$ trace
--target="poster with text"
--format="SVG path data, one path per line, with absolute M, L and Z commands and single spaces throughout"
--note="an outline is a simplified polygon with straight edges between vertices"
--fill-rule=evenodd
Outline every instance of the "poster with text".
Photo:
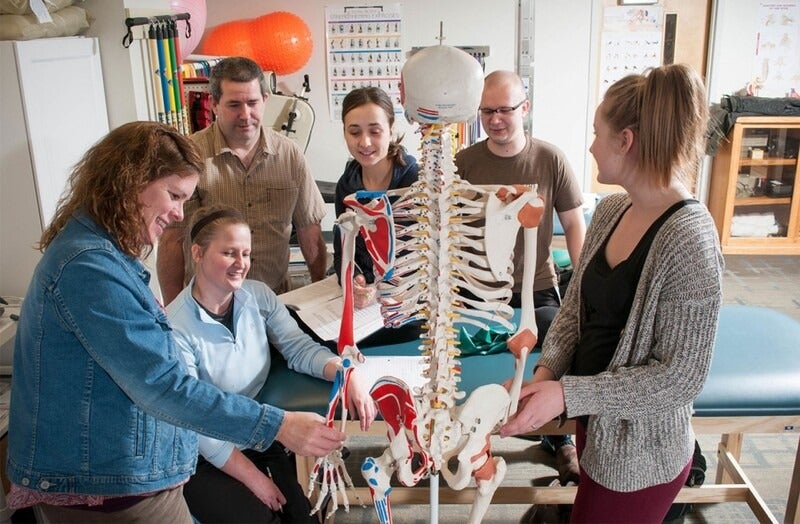
M 647 68 L 661 66 L 662 58 L 663 9 L 659 6 L 647 5 L 638 5 L 634 6 L 621 6 L 605 7 L 601 37 L 601 50 L 598 93 L 600 100 L 607 89 L 616 81 L 630 74 L 642 74 Z
M 343 98 L 353 89 L 363 87 L 378 87 L 387 92 L 394 102 L 396 114 L 401 114 L 400 93 L 400 74 L 404 61 L 402 50 L 402 27 L 401 4 L 362 6 L 326 6 L 327 81 L 331 119 L 335 121 L 341 119 L 341 106 Z
M 756 36 L 752 78 L 747 87 L 748 94 L 765 97 L 800 97 L 800 4 L 796 1 L 787 0 L 783 1 L 765 1 L 760 3 L 758 28 Z

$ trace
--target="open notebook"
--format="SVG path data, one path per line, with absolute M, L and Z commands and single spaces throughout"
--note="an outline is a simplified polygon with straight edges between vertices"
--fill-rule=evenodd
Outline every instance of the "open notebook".
M 278 299 L 284 304 L 295 311 L 300 318 L 317 336 L 326 341 L 336 341 L 339 336 L 343 305 L 342 290 L 334 274 L 325 279 L 279 295 Z M 383 321 L 380 310 L 380 305 L 376 303 L 366 308 L 354 310 L 354 332 L 355 340 L 359 341 L 383 327 Z

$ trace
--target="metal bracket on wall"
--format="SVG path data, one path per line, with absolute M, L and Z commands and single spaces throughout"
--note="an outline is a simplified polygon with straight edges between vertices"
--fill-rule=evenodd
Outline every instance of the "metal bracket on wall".
M 517 47 L 517 71 L 521 78 L 525 86 L 528 98 L 532 100 L 532 90 L 534 75 L 533 52 L 534 54 L 534 0 L 519 0 L 518 23 L 518 29 L 519 39 Z M 523 123 L 523 127 L 527 133 L 531 133 L 532 121 L 532 112 L 529 112 Z
M 668 65 L 674 62 L 675 47 L 676 41 L 677 17 L 677 13 L 667 13 L 665 19 L 665 31 L 663 47 L 663 64 Z
M 466 52 L 475 58 L 480 64 L 485 71 L 485 58 L 489 56 L 490 52 L 490 46 L 481 45 L 475 46 L 468 45 L 466 46 L 451 46 Z M 412 56 L 417 52 L 426 47 L 416 46 L 411 48 L 408 56 Z

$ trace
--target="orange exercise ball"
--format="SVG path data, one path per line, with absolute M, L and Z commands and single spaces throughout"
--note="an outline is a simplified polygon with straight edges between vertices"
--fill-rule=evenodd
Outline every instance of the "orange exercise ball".
M 250 20 L 238 20 L 221 24 L 207 31 L 201 43 L 201 51 L 203 55 L 222 56 L 243 56 L 256 60 L 256 54 L 253 48 Z
M 300 17 L 290 12 L 281 11 L 271 13 L 254 19 L 251 26 L 253 38 L 253 47 L 256 54 L 255 60 L 265 70 L 270 70 L 280 75 L 293 73 L 301 69 L 308 62 L 314 46 L 310 29 Z

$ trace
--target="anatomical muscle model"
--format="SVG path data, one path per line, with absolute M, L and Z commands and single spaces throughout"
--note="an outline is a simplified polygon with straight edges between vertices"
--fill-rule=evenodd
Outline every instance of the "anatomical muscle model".
M 398 377 L 382 377 L 370 391 L 388 428 L 389 446 L 381 456 L 367 458 L 360 469 L 370 490 L 380 523 L 392 523 L 389 495 L 392 473 L 404 486 L 414 486 L 423 478 L 440 474 L 452 489 L 464 489 L 474 477 L 478 489 L 468 522 L 479 523 L 507 469 L 504 459 L 491 455 L 490 436 L 516 409 L 526 360 L 538 338 L 532 301 L 537 229 L 544 205 L 534 188 L 523 186 L 474 186 L 462 180 L 455 172 L 450 124 L 470 120 L 478 113 L 483 73 L 475 58 L 455 48 L 440 45 L 420 50 L 407 61 L 402 71 L 403 102 L 407 117 L 421 125 L 422 149 L 420 180 L 410 187 L 378 193 L 359 192 L 344 199 L 349 209 L 336 220 L 342 230 L 342 282 L 345 305 L 337 348 L 343 360 L 339 378 L 334 384 L 327 420 L 333 426 L 337 404 L 342 401 L 342 427 L 347 417 L 346 385 L 350 373 L 364 359 L 353 338 L 353 257 L 356 234 L 361 234 L 373 259 L 385 325 L 396 327 L 412 321 L 423 320 L 420 350 L 427 366 L 424 372 L 426 383 L 413 391 Z M 460 372 L 457 322 L 485 328 L 495 324 L 514 331 L 513 310 L 508 304 L 513 283 L 512 254 L 519 227 L 524 227 L 525 249 L 521 325 L 507 343 L 514 355 L 516 372 L 510 391 L 495 383 L 477 388 L 461 403 L 466 393 L 458 390 Z M 352 484 L 339 451 L 318 459 L 311 476 L 309 490 L 322 480 L 315 513 L 329 493 L 333 502 L 330 515 L 338 508 L 337 493 L 348 508 L 346 488 Z M 455 456 L 457 466 L 453 472 L 447 463 Z

